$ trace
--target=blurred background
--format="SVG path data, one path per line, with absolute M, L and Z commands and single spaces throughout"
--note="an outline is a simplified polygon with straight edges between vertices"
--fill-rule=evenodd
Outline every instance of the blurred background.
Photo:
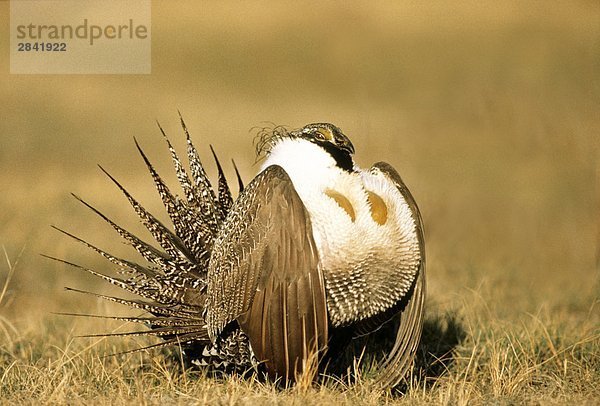
M 132 139 L 137 138 L 163 176 L 178 190 L 168 154 L 155 122 L 159 120 L 181 153 L 185 145 L 176 110 L 182 113 L 212 177 L 215 173 L 208 145 L 213 144 L 232 177 L 231 157 L 236 161 L 246 182 L 256 174 L 252 127 L 273 124 L 298 127 L 310 122 L 325 121 L 339 125 L 355 144 L 357 161 L 364 168 L 379 160 L 390 162 L 401 174 L 419 204 L 426 226 L 430 311 L 453 311 L 465 289 L 477 291 L 498 318 L 546 309 L 576 316 L 590 313 L 600 294 L 598 259 L 600 212 L 598 141 L 600 134 L 600 4 L 594 1 L 544 2 L 438 2 L 312 2 L 234 3 L 182 1 L 152 2 L 152 75 L 10 75 L 8 56 L 8 2 L 0 2 L 2 71 L 0 82 L 0 260 L 0 289 L 13 268 L 14 274 L 0 305 L 0 313 L 18 326 L 58 320 L 51 312 L 70 311 L 103 312 L 98 301 L 62 290 L 66 286 L 109 292 L 102 282 L 38 255 L 44 253 L 110 272 L 111 266 L 89 250 L 50 228 L 55 224 L 119 255 L 137 258 L 108 226 L 69 195 L 79 194 L 122 225 L 147 237 L 126 200 L 97 167 L 98 162 L 116 177 L 152 212 L 168 220 Z

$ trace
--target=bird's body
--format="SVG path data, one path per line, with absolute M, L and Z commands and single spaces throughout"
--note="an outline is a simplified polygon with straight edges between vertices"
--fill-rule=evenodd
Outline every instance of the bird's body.
M 185 200 L 174 197 L 143 154 L 175 229 L 174 234 L 147 212 L 119 185 L 142 220 L 161 246 L 163 252 L 144 243 L 95 210 L 149 262 L 149 267 L 118 259 L 84 242 L 133 276 L 124 280 L 88 271 L 149 300 L 145 302 L 111 298 L 107 299 L 149 311 L 151 318 L 129 318 L 128 321 L 149 321 L 151 328 L 148 333 L 164 337 L 164 344 L 181 343 L 188 360 L 199 365 L 227 371 L 262 369 L 271 376 L 293 381 L 299 373 L 308 372 L 310 360 L 321 359 L 329 352 L 329 345 L 343 335 L 357 336 L 371 333 L 393 318 L 399 320 L 394 345 L 385 359 L 379 381 L 383 386 L 394 386 L 401 381 L 412 361 L 421 333 L 424 296 L 424 251 L 421 219 L 414 200 L 393 168 L 382 162 L 367 170 L 360 169 L 352 159 L 354 148 L 348 138 L 334 125 L 318 123 L 268 138 L 265 145 L 266 158 L 257 176 L 244 188 L 240 180 L 240 195 L 234 202 L 218 160 L 219 178 L 218 193 L 214 193 L 188 135 L 188 155 L 192 177 L 188 176 L 173 148 L 169 145 L 179 180 L 185 193 Z
M 413 278 L 407 278 L 402 272 L 415 274 L 420 264 L 419 242 L 417 236 L 416 223 L 412 220 L 410 208 L 395 185 L 378 169 L 366 171 L 355 165 L 352 171 L 341 169 L 329 153 L 319 146 L 304 139 L 283 139 L 274 145 L 261 170 L 274 165 L 282 167 L 289 176 L 310 217 L 313 233 L 319 256 L 319 266 L 323 269 L 328 296 L 327 301 L 329 317 L 333 327 L 338 327 L 370 317 L 391 307 L 410 289 Z

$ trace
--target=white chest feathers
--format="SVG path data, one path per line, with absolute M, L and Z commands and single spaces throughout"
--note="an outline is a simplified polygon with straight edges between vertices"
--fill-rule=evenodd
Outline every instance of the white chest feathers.
M 365 319 L 388 309 L 398 302 L 410 288 L 419 267 L 421 260 L 415 220 L 409 206 L 393 182 L 377 169 L 366 171 L 356 167 L 353 173 L 340 169 L 333 158 L 322 148 L 306 140 L 288 139 L 275 145 L 263 166 L 279 165 L 288 173 L 310 216 L 313 233 L 326 283 L 328 311 L 333 325 L 340 326 Z

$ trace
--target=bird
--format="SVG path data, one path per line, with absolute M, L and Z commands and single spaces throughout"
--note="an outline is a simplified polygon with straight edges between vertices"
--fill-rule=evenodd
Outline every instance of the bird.
M 145 260 L 141 263 L 120 258 L 65 230 L 54 228 L 105 257 L 123 276 L 112 276 L 60 258 L 48 257 L 83 270 L 141 298 L 128 299 L 69 288 L 144 311 L 139 317 L 113 317 L 122 321 L 146 324 L 147 330 L 102 335 L 152 335 L 162 340 L 145 348 L 173 346 L 181 349 L 187 363 L 211 371 L 227 373 L 258 373 L 277 382 L 292 384 L 305 373 L 311 382 L 357 338 L 371 335 L 394 322 L 389 338 L 393 343 L 381 363 L 375 382 L 383 388 L 393 388 L 405 381 L 415 358 L 422 331 L 426 290 L 423 223 L 416 202 L 395 168 L 382 161 L 364 170 L 354 162 L 355 147 L 339 127 L 328 123 L 315 123 L 291 130 L 281 126 L 259 131 L 255 155 L 262 161 L 258 174 L 245 186 L 234 161 L 239 193 L 235 200 L 217 155 L 210 145 L 217 171 L 217 186 L 212 186 L 181 114 L 179 119 L 186 138 L 188 170 L 160 125 L 184 196 L 172 193 L 135 139 L 136 146 L 149 171 L 172 224 L 171 229 L 143 207 L 106 169 L 99 167 L 122 192 L 145 227 L 155 239 L 158 247 L 131 233 L 78 195 L 72 195 L 112 227 Z

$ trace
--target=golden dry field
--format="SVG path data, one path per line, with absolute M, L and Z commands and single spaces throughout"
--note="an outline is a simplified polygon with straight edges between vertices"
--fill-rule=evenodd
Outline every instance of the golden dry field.
M 9 75 L 8 2 L 0 2 L 2 70 L 0 84 L 0 393 L 1 403 L 222 404 L 596 404 L 600 403 L 600 6 L 596 1 L 441 2 L 235 2 L 154 1 L 152 7 L 152 73 L 148 75 Z M 185 146 L 176 111 L 181 110 L 212 177 L 215 173 L 208 144 L 213 144 L 233 177 L 229 159 L 234 157 L 246 182 L 256 173 L 252 128 L 272 123 L 298 127 L 317 120 L 335 123 L 353 140 L 361 167 L 383 159 L 397 168 L 417 200 L 425 222 L 428 288 L 425 330 L 417 367 L 406 394 L 377 392 L 364 368 L 354 384 L 334 380 L 282 390 L 269 384 L 235 378 L 216 379 L 182 368 L 176 352 L 158 351 L 106 357 L 111 354 L 155 342 L 148 339 L 82 338 L 78 335 L 129 330 L 122 322 L 61 316 L 55 313 L 131 314 L 126 309 L 89 296 L 65 291 L 65 286 L 105 293 L 116 292 L 97 279 L 39 255 L 53 255 L 110 273 L 111 264 L 51 228 L 55 224 L 119 255 L 137 258 L 108 226 L 69 195 L 79 194 L 121 224 L 147 237 L 126 200 L 95 164 L 104 166 L 159 218 L 168 219 L 132 139 L 137 138 L 161 174 L 174 186 L 176 179 L 155 119 L 161 123 L 179 150 Z

